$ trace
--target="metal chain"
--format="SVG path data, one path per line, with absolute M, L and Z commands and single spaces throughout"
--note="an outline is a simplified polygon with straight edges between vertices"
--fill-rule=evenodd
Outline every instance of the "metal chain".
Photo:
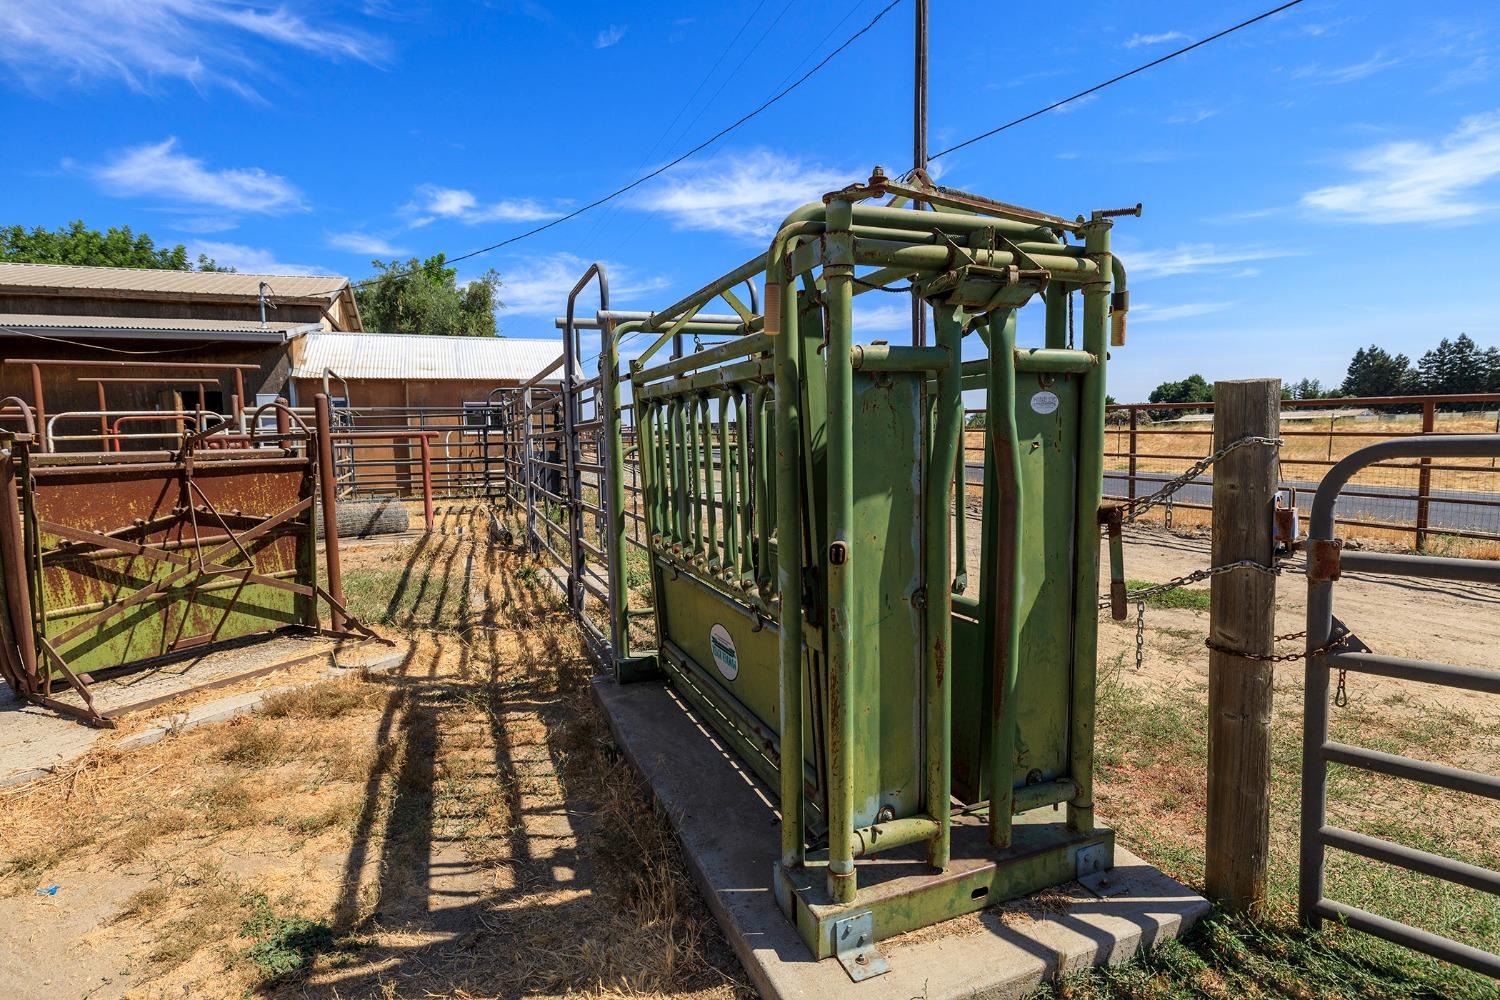
M 1145 615 L 1146 606 L 1144 599 L 1137 601 L 1137 610 L 1135 644 L 1135 668 L 1138 672 L 1142 669 L 1144 657 Z
M 1283 444 L 1283 439 L 1263 436 L 1247 436 L 1229 443 L 1194 464 L 1182 473 L 1165 483 L 1161 488 L 1146 496 L 1130 501 L 1123 505 L 1124 512 L 1123 523 L 1129 524 L 1154 507 L 1168 502 L 1174 494 L 1197 479 L 1203 472 L 1232 452 L 1247 445 L 1258 444 L 1278 448 Z
M 1163 583 L 1127 592 L 1126 600 L 1141 603 L 1150 598 L 1191 584 L 1239 569 L 1248 569 L 1268 575 L 1279 576 L 1283 570 L 1279 563 L 1268 566 L 1251 559 L 1247 559 L 1193 571 Z M 1111 607 L 1111 599 L 1103 598 L 1097 604 L 1101 610 Z
M 1211 650 L 1229 655 L 1260 662 L 1288 662 L 1323 655 L 1347 645 L 1354 634 L 1346 632 L 1315 649 L 1283 654 L 1265 654 L 1245 652 L 1229 648 L 1215 642 L 1211 638 L 1205 639 L 1205 645 Z M 1287 641 L 1306 637 L 1306 631 L 1273 637 L 1278 642 Z M 1339 690 L 1343 695 L 1343 703 L 1340 707 L 1347 704 L 1347 694 L 1344 690 L 1344 677 L 1341 669 L 1339 681 Z M 1339 694 L 1335 695 L 1335 704 L 1339 704 Z

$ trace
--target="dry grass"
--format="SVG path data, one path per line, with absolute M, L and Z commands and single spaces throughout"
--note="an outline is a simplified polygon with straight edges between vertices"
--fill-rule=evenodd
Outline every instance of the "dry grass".
M 732 955 L 686 874 L 671 831 L 615 748 L 587 693 L 588 668 L 573 624 L 551 590 L 518 553 L 489 547 L 478 509 L 449 517 L 450 533 L 422 544 L 350 548 L 345 575 L 355 613 L 409 634 L 414 645 L 405 665 L 392 676 L 353 676 L 271 696 L 260 714 L 185 732 L 127 755 L 100 748 L 66 771 L 4 794 L 0 818 L 0 897 L 26 898 L 38 884 L 61 883 L 66 893 L 109 893 L 115 901 L 88 936 L 98 964 L 117 964 L 139 996 L 516 997 L 540 994 L 729 997 L 749 994 Z M 59 964 L 76 944 L 31 927 L 28 948 L 56 948 Z

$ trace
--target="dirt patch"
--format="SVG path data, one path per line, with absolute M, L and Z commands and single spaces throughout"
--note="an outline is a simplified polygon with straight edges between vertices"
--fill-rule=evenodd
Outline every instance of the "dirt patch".
M 614 749 L 586 694 L 588 668 L 571 621 L 518 553 L 489 547 L 482 511 L 448 513 L 445 535 L 353 549 L 345 560 L 346 585 L 356 614 L 383 619 L 412 642 L 404 663 L 389 675 L 344 678 L 270 698 L 262 714 L 179 734 L 130 754 L 96 748 L 70 777 L 12 789 L 0 814 L 0 976 L 20 995 L 509 997 L 540 994 L 743 995 L 738 966 L 683 870 L 667 827 Z

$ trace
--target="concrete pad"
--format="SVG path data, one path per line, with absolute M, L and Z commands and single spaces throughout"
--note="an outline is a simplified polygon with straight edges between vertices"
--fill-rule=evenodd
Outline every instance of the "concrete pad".
M 644 776 L 676 829 L 695 878 L 756 988 L 774 1000 L 825 1000 L 834 995 L 856 995 L 864 1000 L 889 1000 L 1023 997 L 1045 980 L 1097 964 L 1123 962 L 1140 950 L 1180 935 L 1210 910 L 1207 901 L 1123 848 L 1116 848 L 1116 866 L 1109 877 L 1120 893 L 1101 900 L 1074 882 L 1041 900 L 1020 900 L 879 943 L 892 971 L 855 985 L 835 960 L 816 961 L 775 903 L 771 888 L 772 868 L 779 849 L 779 816 L 759 784 L 663 682 L 622 685 L 603 677 L 594 680 L 594 693 L 624 754 Z

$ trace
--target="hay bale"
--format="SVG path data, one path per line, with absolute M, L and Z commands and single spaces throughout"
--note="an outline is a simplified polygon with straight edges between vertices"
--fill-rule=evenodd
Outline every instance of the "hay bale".
M 338 530 L 341 538 L 360 537 L 402 533 L 410 529 L 409 511 L 402 501 L 393 499 L 363 500 L 344 499 L 338 502 L 336 508 Z M 323 538 L 323 522 L 320 516 L 318 526 L 318 537 Z

